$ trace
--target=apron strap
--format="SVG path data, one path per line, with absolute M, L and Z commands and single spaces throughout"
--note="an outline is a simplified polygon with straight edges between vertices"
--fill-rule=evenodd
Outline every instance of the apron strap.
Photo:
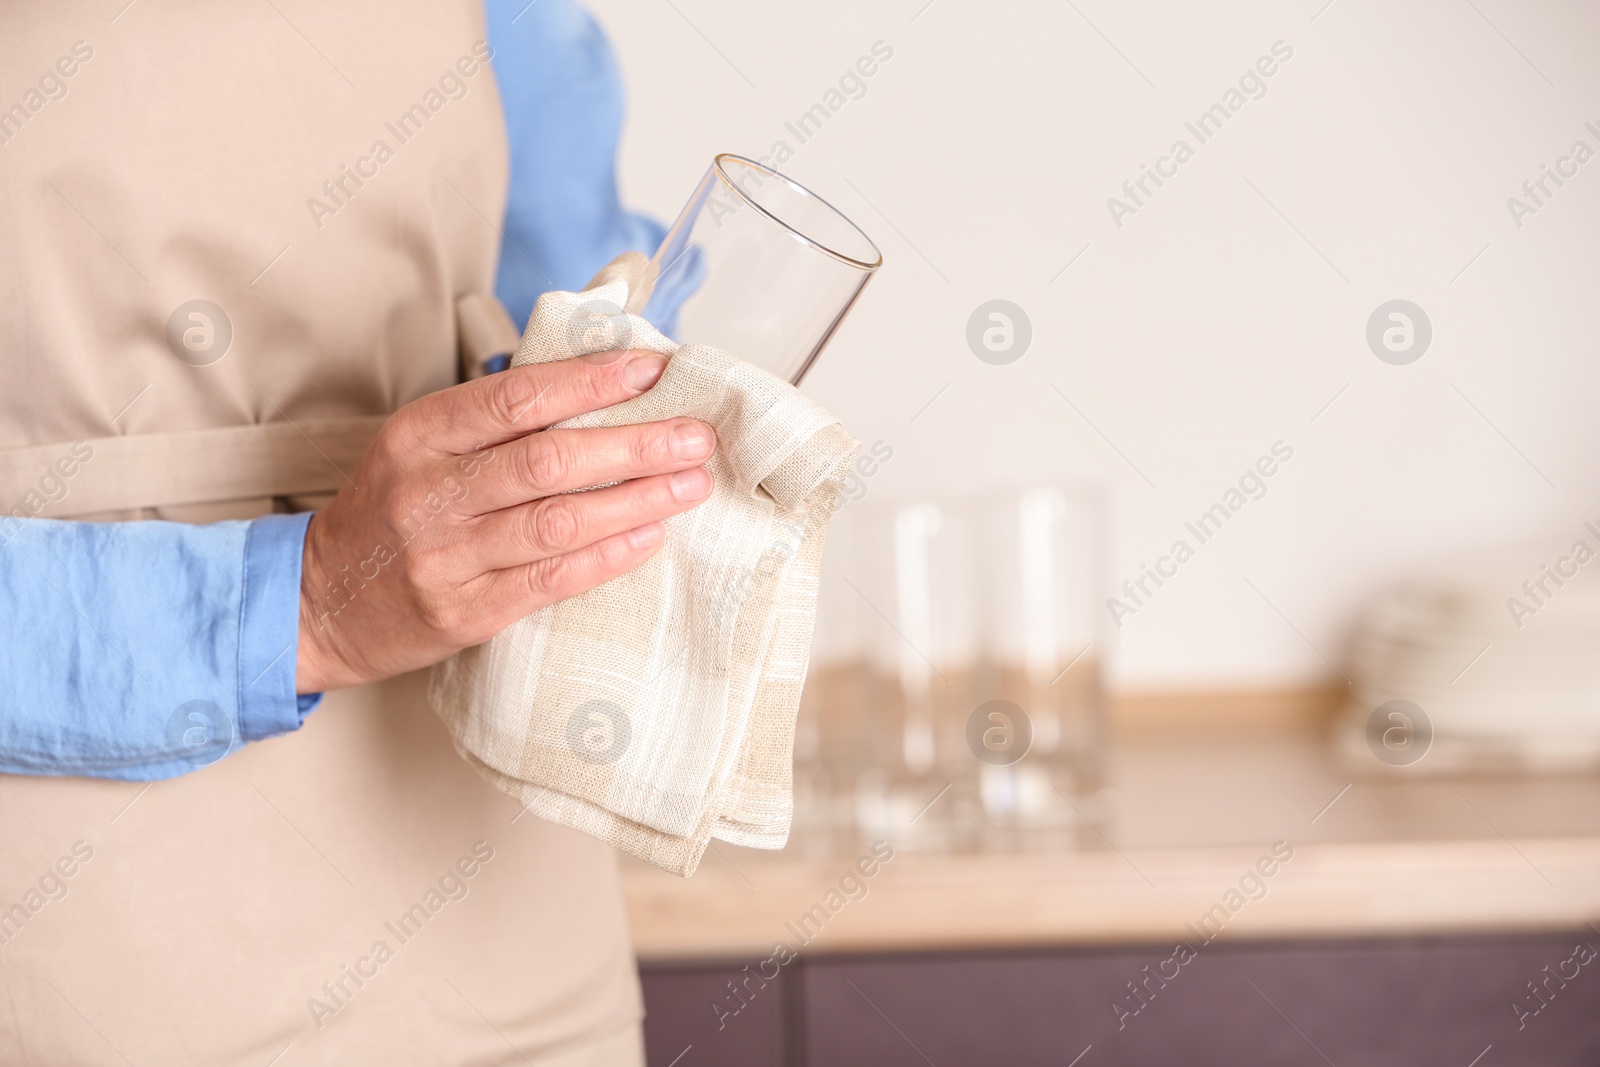
M 35 517 L 68 518 L 109 513 L 266 498 L 312 496 L 335 492 L 353 475 L 358 458 L 389 416 L 377 415 L 243 425 L 199 430 L 120 435 L 0 450 L 0 519 Z M 498 368 L 519 347 L 520 333 L 499 301 L 484 292 L 458 297 L 455 311 L 463 378 L 475 378 Z
M 4 516 L 65 518 L 137 509 L 335 492 L 354 474 L 357 460 L 389 416 L 378 415 L 240 425 L 209 429 L 121 435 L 0 450 L 0 506 Z

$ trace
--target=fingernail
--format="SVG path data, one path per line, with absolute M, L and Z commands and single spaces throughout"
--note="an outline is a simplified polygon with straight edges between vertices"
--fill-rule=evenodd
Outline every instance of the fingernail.
M 630 361 L 622 370 L 622 377 L 625 385 L 637 392 L 642 392 L 653 386 L 660 377 L 666 364 L 665 358 L 659 355 L 651 354 L 637 357 Z
M 677 458 L 695 460 L 704 458 L 710 454 L 713 447 L 709 429 L 701 424 L 692 422 L 682 424 L 672 431 L 672 448 Z
M 641 550 L 652 547 L 661 541 L 664 534 L 664 527 L 659 523 L 652 523 L 635 529 L 629 532 L 628 537 L 631 547 L 635 550 Z
M 711 487 L 711 479 L 709 473 L 703 468 L 693 468 L 675 473 L 669 477 L 669 486 L 673 496 L 680 502 L 698 501 L 708 495 Z

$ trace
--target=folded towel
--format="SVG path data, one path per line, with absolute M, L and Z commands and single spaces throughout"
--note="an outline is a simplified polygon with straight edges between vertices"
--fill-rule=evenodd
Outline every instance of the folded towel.
M 857 443 L 832 416 L 780 379 L 708 346 L 675 344 L 625 307 L 640 306 L 647 260 L 632 252 L 608 264 L 582 293 L 552 292 L 539 299 L 513 366 L 615 349 L 648 348 L 670 357 L 658 384 L 635 399 L 560 424 L 573 427 L 626 425 L 688 415 L 715 427 L 718 447 L 707 465 L 716 484 L 710 497 L 693 511 L 667 520 L 664 545 L 652 559 L 631 573 L 541 610 L 435 668 L 429 695 L 462 756 L 492 783 L 539 817 L 576 828 L 676 874 L 691 875 L 712 839 L 771 850 L 784 846 L 792 814 L 793 724 L 808 663 L 824 537 Z

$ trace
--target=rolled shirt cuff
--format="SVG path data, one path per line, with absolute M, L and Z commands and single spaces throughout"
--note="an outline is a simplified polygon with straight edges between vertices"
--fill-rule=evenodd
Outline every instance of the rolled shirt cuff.
M 249 522 L 244 554 L 239 645 L 238 708 L 240 741 L 254 741 L 299 729 L 305 718 L 320 703 L 322 694 L 296 694 L 296 682 L 300 603 L 301 567 L 305 537 L 312 513 L 290 515 L 268 515 Z

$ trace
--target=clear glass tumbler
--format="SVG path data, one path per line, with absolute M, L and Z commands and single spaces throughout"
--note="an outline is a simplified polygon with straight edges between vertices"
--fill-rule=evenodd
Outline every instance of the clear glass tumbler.
M 1107 731 L 1102 667 L 1107 650 L 1105 509 L 1098 490 L 1042 485 L 1025 490 L 850 504 L 835 517 L 819 608 L 819 658 L 802 712 L 805 765 L 816 784 L 817 818 L 834 842 L 846 837 L 846 796 L 852 782 L 855 830 L 865 842 L 882 837 L 909 851 L 1045 851 L 1099 846 L 1109 812 L 1106 785 Z
M 974 637 L 969 702 L 976 709 L 999 709 L 1004 720 L 1027 737 L 1019 751 L 992 754 L 975 747 L 987 848 L 1049 849 L 1098 842 L 1090 826 L 1101 823 L 1107 737 L 1103 669 L 1107 647 L 1105 513 L 1098 491 L 1046 486 L 970 500 L 962 514 L 971 531 L 971 563 L 976 593 L 971 624 Z
M 762 164 L 725 152 L 716 157 L 650 263 L 647 286 L 629 305 L 675 341 L 711 344 L 794 384 L 800 382 L 883 260 L 875 244 L 848 217 L 811 191 Z

